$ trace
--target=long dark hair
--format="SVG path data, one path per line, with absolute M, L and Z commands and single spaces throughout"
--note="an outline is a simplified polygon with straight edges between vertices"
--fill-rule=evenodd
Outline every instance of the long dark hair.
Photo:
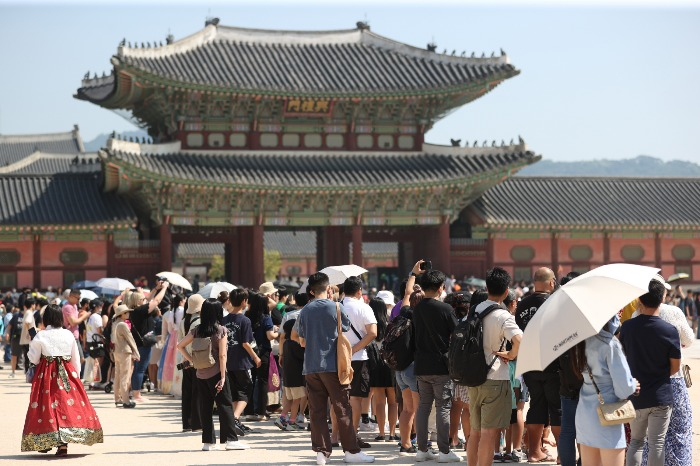
M 387 310 L 385 302 L 381 299 L 377 298 L 373 298 L 369 301 L 369 305 L 372 309 L 374 313 L 375 317 L 377 321 L 377 335 L 376 339 L 379 341 L 383 340 L 388 323 L 387 320 Z
M 253 329 L 257 328 L 261 325 L 263 317 L 268 311 L 268 298 L 260 293 L 251 293 L 249 297 L 249 307 L 246 316 L 250 319 Z
M 206 301 L 202 304 L 200 316 L 200 323 L 196 330 L 196 337 L 203 338 L 210 337 L 218 332 L 218 314 L 222 312 L 220 302 L 215 302 Z
M 586 345 L 585 340 L 584 340 L 573 347 L 570 352 L 570 356 L 572 368 L 574 373 L 579 379 L 583 379 L 583 372 L 587 371 L 587 358 L 585 353 Z

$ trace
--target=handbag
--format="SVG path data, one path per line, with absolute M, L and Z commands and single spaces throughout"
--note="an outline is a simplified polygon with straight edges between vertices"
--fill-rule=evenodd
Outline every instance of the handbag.
M 376 340 L 372 340 L 365 348 L 368 358 L 368 368 L 371 372 L 384 363 L 379 354 L 379 349 Z M 351 323 L 351 328 L 360 342 L 363 338 Z
M 689 388 L 692 386 L 692 382 L 690 372 L 690 368 L 687 364 L 683 364 L 682 371 L 686 387 Z
M 270 355 L 270 362 L 269 367 L 267 371 L 267 392 L 274 392 L 279 391 L 281 385 L 280 378 L 280 374 L 279 367 L 277 367 L 277 362 L 274 356 Z
M 352 382 L 354 371 L 351 365 L 352 355 L 352 346 L 347 338 L 342 332 L 341 321 L 341 313 L 339 303 L 336 302 L 337 318 L 337 371 L 339 379 L 341 385 L 348 385 Z
M 609 403 L 605 403 L 598 387 L 592 375 L 591 368 L 587 366 L 588 372 L 597 393 L 600 404 L 597 408 L 598 415 L 601 425 L 606 426 L 618 425 L 630 422 L 636 418 L 636 412 L 631 400 L 625 400 Z
M 268 377 L 268 381 L 267 392 L 276 392 L 280 390 L 281 383 L 280 379 L 279 370 L 274 356 L 270 355 L 269 362 Z
M 27 371 L 25 375 L 27 384 L 28 383 L 32 383 L 35 375 L 36 367 L 35 365 L 31 365 Z

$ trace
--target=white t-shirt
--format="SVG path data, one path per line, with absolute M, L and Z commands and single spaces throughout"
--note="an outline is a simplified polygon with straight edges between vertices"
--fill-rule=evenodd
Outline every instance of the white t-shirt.
M 373 324 L 377 324 L 377 320 L 371 307 L 362 300 L 349 297 L 345 297 L 342 303 L 346 314 L 355 330 L 364 338 L 367 334 L 366 325 Z M 362 361 L 368 359 L 366 349 L 363 349 L 353 354 L 352 361 Z M 351 345 L 355 345 L 360 341 L 357 337 L 355 333 L 352 329 L 344 333 Z
M 98 313 L 93 313 L 88 319 L 86 323 L 86 334 L 87 332 L 86 339 L 89 344 L 93 341 L 92 336 L 100 332 L 97 331 L 102 328 L 102 316 Z
M 517 325 L 514 316 L 504 309 L 497 309 L 488 314 L 483 321 L 483 342 L 485 357 L 488 365 L 494 358 L 494 352 L 506 349 L 501 347 L 504 338 L 509 342 L 515 335 L 522 335 L 523 333 Z M 488 380 L 510 380 L 509 364 L 503 362 L 497 357 L 487 376 Z M 497 302 L 486 300 L 478 305 L 475 312 L 479 313 Z

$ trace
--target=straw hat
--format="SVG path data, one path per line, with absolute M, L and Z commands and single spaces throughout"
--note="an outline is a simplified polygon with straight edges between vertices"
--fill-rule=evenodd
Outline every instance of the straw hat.
M 117 306 L 115 310 L 114 316 L 115 318 L 121 316 L 121 315 L 132 311 L 131 310 L 127 305 L 122 304 L 118 306 Z
M 269 295 L 273 294 L 279 290 L 273 286 L 275 285 L 271 282 L 265 282 L 261 284 L 259 288 L 259 292 L 264 295 Z

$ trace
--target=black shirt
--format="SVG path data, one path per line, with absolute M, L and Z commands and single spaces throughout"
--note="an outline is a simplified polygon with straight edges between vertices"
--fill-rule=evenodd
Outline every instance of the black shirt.
M 426 298 L 418 303 L 413 312 L 413 326 L 415 330 L 415 345 L 416 345 L 414 370 L 416 375 L 448 375 L 448 371 L 446 354 L 449 348 L 449 341 L 452 333 L 457 323 L 452 307 L 447 304 L 431 298 Z
M 149 304 L 145 304 L 135 308 L 130 314 L 130 320 L 132 324 L 132 334 L 135 330 L 142 337 L 149 332 L 154 330 L 155 324 L 153 319 L 149 319 Z M 137 345 L 140 345 L 139 339 L 135 337 Z
M 516 323 L 519 327 L 524 332 L 528 324 L 542 305 L 550 295 L 549 293 L 539 292 L 535 292 L 518 303 L 515 316 Z M 559 367 L 559 363 L 556 359 L 545 368 L 544 372 L 553 373 L 558 372 Z M 566 312 L 566 310 L 561 310 L 561 312 Z
M 305 382 L 304 376 L 302 375 L 304 362 L 305 350 L 295 341 L 290 338 L 289 339 L 285 339 L 283 353 L 284 354 L 283 361 L 284 385 L 288 387 L 299 387 L 304 386 Z

